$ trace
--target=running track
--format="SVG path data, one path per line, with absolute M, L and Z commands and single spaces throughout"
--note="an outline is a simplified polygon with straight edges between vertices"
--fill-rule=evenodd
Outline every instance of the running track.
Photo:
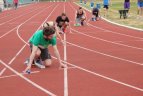
M 143 32 L 134 30 L 110 24 L 103 20 L 95 22 L 88 21 L 86 26 L 82 27 L 74 27 L 74 14 L 78 6 L 73 3 L 69 2 L 56 2 L 54 3 L 38 3 L 19 8 L 18 10 L 12 10 L 6 11 L 0 14 L 0 53 L 0 96 L 64 96 L 126 96 L 143 96 L 143 57 Z M 50 49 L 53 56 L 53 65 L 49 68 L 44 69 L 32 68 L 32 74 L 28 75 L 21 75 L 21 73 L 26 67 L 23 63 L 28 56 L 29 58 L 30 51 L 27 42 L 32 35 L 35 31 L 41 28 L 41 24 L 47 21 L 53 21 L 56 17 L 62 13 L 62 12 L 66 12 L 71 22 L 71 28 L 66 30 L 73 32 L 66 34 L 67 43 L 66 48 L 66 55 L 67 59 L 68 69 L 60 69 L 57 61 L 54 56 L 53 51 L 50 47 Z M 61 54 L 62 59 L 64 59 L 64 48 L 62 44 L 58 40 L 58 47 Z M 91 18 L 90 13 L 86 11 L 88 18 Z

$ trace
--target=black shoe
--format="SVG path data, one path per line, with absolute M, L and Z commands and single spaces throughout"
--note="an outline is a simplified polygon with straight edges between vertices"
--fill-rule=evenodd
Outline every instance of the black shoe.
M 43 65 L 41 60 L 39 58 L 38 60 L 34 60 L 36 61 L 34 62 L 37 67 L 41 69 L 45 68 L 45 65 Z
M 84 24 L 83 20 L 81 23 L 82 27 Z

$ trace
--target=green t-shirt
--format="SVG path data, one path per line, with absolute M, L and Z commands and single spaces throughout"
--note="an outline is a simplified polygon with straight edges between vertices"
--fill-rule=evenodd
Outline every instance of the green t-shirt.
M 40 30 L 34 33 L 34 34 L 30 39 L 30 43 L 31 43 L 36 46 L 41 46 L 45 48 L 47 48 L 51 43 L 52 46 L 56 45 L 56 36 L 55 36 L 50 40 L 45 40 L 43 36 L 43 30 Z

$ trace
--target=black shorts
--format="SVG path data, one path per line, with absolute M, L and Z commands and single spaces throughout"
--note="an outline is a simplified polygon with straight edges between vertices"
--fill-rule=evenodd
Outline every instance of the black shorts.
M 103 9 L 104 8 L 109 9 L 109 5 L 104 5 Z
M 48 48 L 42 49 L 39 47 L 37 48 L 39 48 L 41 52 L 40 57 L 42 60 L 43 61 L 45 61 L 47 59 L 51 59 L 51 56 L 48 50 Z M 33 46 L 30 42 L 30 47 L 32 53 L 32 46 Z
M 98 17 L 98 12 L 92 14 L 96 17 Z

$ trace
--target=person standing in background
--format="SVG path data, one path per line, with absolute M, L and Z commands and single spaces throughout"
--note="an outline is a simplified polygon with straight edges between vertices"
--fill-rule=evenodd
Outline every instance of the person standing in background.
M 124 11 L 125 9 L 127 14 L 128 13 L 127 15 L 129 16 L 130 3 L 130 0 L 125 0 L 124 3 Z
M 103 2 L 104 14 L 105 18 L 107 16 L 109 7 L 109 3 L 112 1 L 109 0 L 103 0 Z
M 137 1 L 138 9 L 138 14 L 141 16 L 143 16 L 143 0 L 139 0 Z
M 15 10 L 16 9 L 18 8 L 18 0 L 13 0 Z

